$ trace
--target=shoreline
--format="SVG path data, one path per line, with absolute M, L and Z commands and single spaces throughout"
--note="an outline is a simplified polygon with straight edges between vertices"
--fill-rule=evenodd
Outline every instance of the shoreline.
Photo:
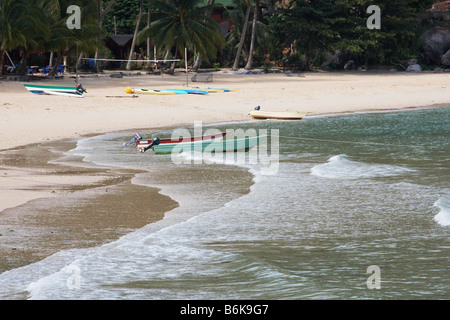
M 361 111 L 391 110 L 423 107 L 450 104 L 450 73 L 425 73 L 415 74 L 407 73 L 333 72 L 331 73 L 306 73 L 304 77 L 288 77 L 282 74 L 240 75 L 232 75 L 225 73 L 214 73 L 214 81 L 210 83 L 190 82 L 190 86 L 230 88 L 238 91 L 226 93 L 211 93 L 205 96 L 192 94 L 184 95 L 133 95 L 125 94 L 125 87 L 168 88 L 180 88 L 186 85 L 184 74 L 155 76 L 151 75 L 127 76 L 120 78 L 94 77 L 82 79 L 83 85 L 88 91 L 85 98 L 80 99 L 58 96 L 43 96 L 30 93 L 24 88 L 22 82 L 0 81 L 0 111 L 3 116 L 0 120 L 0 150 L 37 143 L 82 137 L 87 135 L 144 128 L 169 128 L 185 126 L 200 120 L 207 123 L 253 120 L 247 113 L 259 104 L 263 110 L 307 112 L 311 115 L 342 113 L 351 113 Z M 41 80 L 47 85 L 73 85 L 75 79 L 67 77 L 59 80 Z
M 304 84 L 305 79 L 274 75 L 249 75 L 218 75 L 220 84 L 210 86 L 236 88 L 236 80 L 241 89 L 231 93 L 216 93 L 206 96 L 190 95 L 185 97 L 169 96 L 143 96 L 131 99 L 120 98 L 114 99 L 106 98 L 111 81 L 117 91 L 124 86 L 124 81 L 143 86 L 143 81 L 156 81 L 155 87 L 172 87 L 185 79 L 185 75 L 157 77 L 153 76 L 134 77 L 119 79 L 88 79 L 93 89 L 83 83 L 89 94 L 84 99 L 71 99 L 66 97 L 38 96 L 27 92 L 21 83 L 10 83 L 0 82 L 0 110 L 5 116 L 0 121 L 0 201 L 0 250 L 2 258 L 0 262 L 0 274 L 4 271 L 37 261 L 55 252 L 69 248 L 98 245 L 109 242 L 141 226 L 161 220 L 167 212 L 178 206 L 175 200 L 159 193 L 158 189 L 135 185 L 130 182 L 138 171 L 89 165 L 82 166 L 77 158 L 54 163 L 64 152 L 73 148 L 78 140 L 111 132 L 135 132 L 141 130 L 161 130 L 194 125 L 194 121 L 202 120 L 206 126 L 222 123 L 258 122 L 247 115 L 254 105 L 261 105 L 267 110 L 283 111 L 287 109 L 282 103 L 301 104 L 294 99 L 297 94 L 296 86 Z M 403 91 L 380 94 L 382 102 L 371 101 L 358 108 L 358 104 L 367 99 L 362 90 L 346 99 L 346 93 L 353 91 L 360 78 L 372 76 L 343 73 L 344 79 L 335 74 L 306 75 L 313 78 L 308 85 L 315 88 L 310 101 L 323 90 L 317 83 L 323 77 L 330 77 L 326 82 L 350 82 L 345 86 L 317 100 L 312 112 L 301 106 L 295 110 L 309 112 L 312 117 L 340 116 L 363 113 L 410 111 L 450 106 L 449 88 L 444 83 L 450 79 L 449 74 L 438 74 L 432 85 L 435 91 L 427 93 L 422 101 L 429 99 L 436 103 L 422 104 L 417 95 L 408 98 L 410 80 L 424 77 L 428 82 L 436 74 L 410 75 L 392 75 L 391 80 L 400 77 L 407 80 Z M 120 217 L 120 203 L 124 202 L 129 205 L 135 192 L 156 197 L 164 203 L 134 225 Z M 94 203 L 117 216 L 113 224 L 106 223 L 110 217 L 103 214 L 97 221 L 85 213 L 96 210 Z M 275 87 L 290 92 L 282 97 L 273 97 L 267 89 Z M 376 96 L 382 86 L 381 82 L 369 90 L 369 96 Z M 132 212 L 146 213 L 148 206 L 143 204 Z M 81 203 L 85 214 L 79 217 L 76 213 Z M 36 228 L 45 228 L 46 232 L 41 233 L 36 239 Z M 389 74 L 372 74 L 376 81 Z M 404 101 L 388 100 L 399 95 L 404 96 Z M 70 202 L 74 208 L 61 211 L 54 209 L 67 207 Z M 39 245 L 43 240 L 48 246 L 43 250 Z M 388 83 L 384 87 L 399 87 L 394 83 Z M 55 217 L 61 221 L 59 225 L 52 224 Z M 71 78 L 54 81 L 70 83 Z M 332 99 L 338 106 L 327 106 Z M 343 107 L 346 101 L 353 101 L 347 108 Z M 156 119 L 156 123 L 151 124 L 145 119 Z M 64 238 L 65 234 L 72 234 L 71 240 Z M 90 223 L 96 225 L 98 229 L 89 228 Z M 126 97 L 124 92 L 119 94 Z
M 139 228 L 162 219 L 165 213 L 177 207 L 176 201 L 169 197 L 161 194 L 158 188 L 136 185 L 131 182 L 135 175 L 144 171 L 120 168 L 108 168 L 91 164 L 83 164 L 80 157 L 66 157 L 61 151 L 75 146 L 72 140 L 51 142 L 40 145 L 31 145 L 26 148 L 20 147 L 0 152 L 0 182 L 1 198 L 9 197 L 10 202 L 3 200 L 0 212 L 0 273 L 34 263 L 62 250 L 85 248 L 101 245 L 111 242 Z M 14 166 L 8 166 L 12 159 L 13 152 L 15 161 Z M 9 190 L 5 190 L 5 180 L 9 181 Z M 38 159 L 29 159 L 30 151 Z M 132 200 L 136 197 L 141 198 L 137 204 Z

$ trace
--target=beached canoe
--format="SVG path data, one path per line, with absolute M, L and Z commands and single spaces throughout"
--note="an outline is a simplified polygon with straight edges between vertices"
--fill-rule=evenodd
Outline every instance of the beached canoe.
M 217 139 L 221 139 L 226 135 L 226 131 L 218 134 L 212 135 L 200 136 L 196 137 L 184 138 L 175 139 L 169 138 L 163 138 L 159 139 L 159 144 L 171 144 L 184 143 L 198 141 L 211 141 Z M 151 145 L 154 141 L 150 139 L 151 140 L 147 139 L 148 140 L 137 140 L 135 141 L 137 149 L 142 152 Z M 132 140 L 135 139 L 134 137 Z
M 83 93 L 87 91 L 83 89 L 81 85 L 73 86 L 75 87 L 63 86 L 54 86 L 38 85 L 24 84 L 24 87 L 30 92 L 36 94 L 59 95 L 65 96 L 69 96 L 81 98 L 84 97 Z
M 271 119 L 292 120 L 299 120 L 301 119 L 307 115 L 307 113 L 293 112 L 272 112 L 257 110 L 253 110 L 249 113 L 253 118 L 260 119 Z
M 194 88 L 178 88 L 175 90 L 183 90 L 187 92 L 189 94 L 206 94 L 210 93 L 206 90 Z
M 211 88 L 205 88 L 195 87 L 191 87 L 193 88 L 182 89 L 184 90 L 188 90 L 193 93 L 217 93 L 226 92 L 230 92 L 230 89 Z M 180 87 L 179 89 L 181 89 Z
M 158 89 L 149 89 L 141 88 L 135 89 L 127 87 L 125 91 L 126 93 L 133 94 L 138 94 L 157 95 L 175 95 L 178 93 L 174 91 L 169 91 Z
M 212 153 L 232 151 L 248 150 L 258 145 L 262 141 L 268 137 L 266 136 L 257 136 L 253 137 L 247 137 L 239 139 L 226 139 L 222 140 L 202 141 L 185 142 L 177 143 L 170 143 L 155 145 L 153 147 L 155 154 L 159 154 L 178 153 L 195 151 L 204 152 L 210 152 Z
M 219 88 L 209 88 L 211 87 L 204 88 L 198 87 L 194 87 L 194 89 L 204 90 L 210 92 L 233 92 L 238 91 L 235 89 Z

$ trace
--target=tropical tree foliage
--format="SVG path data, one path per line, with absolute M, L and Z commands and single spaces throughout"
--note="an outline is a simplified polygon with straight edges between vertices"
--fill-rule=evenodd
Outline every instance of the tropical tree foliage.
M 7 50 L 19 50 L 21 59 L 17 71 L 20 75 L 26 73 L 27 60 L 30 54 L 35 51 L 41 51 L 56 52 L 57 56 L 57 66 L 61 62 L 63 55 L 75 52 L 77 47 L 81 50 L 92 52 L 99 44 L 96 40 L 101 31 L 97 23 L 96 6 L 94 1 L 87 0 L 0 0 L 0 59 L 4 59 L 4 55 Z M 81 29 L 69 29 L 66 22 L 69 15 L 66 9 L 71 5 L 77 5 L 81 8 L 82 24 Z
M 200 0 L 171 0 L 165 1 L 161 0 L 154 3 L 158 10 L 154 15 L 155 19 L 150 26 L 145 28 L 141 31 L 139 37 L 141 43 L 148 37 L 151 37 L 156 45 L 165 50 L 173 52 L 174 57 L 180 57 L 184 56 L 185 48 L 192 52 L 197 52 L 203 56 L 207 61 L 216 57 L 217 52 L 217 48 L 223 46 L 224 40 L 221 34 L 216 21 L 206 14 L 209 6 L 200 6 Z
M 7 50 L 19 49 L 22 53 L 22 57 L 26 59 L 31 50 L 35 49 L 43 42 L 49 39 L 49 29 L 42 11 L 38 4 L 30 0 L 0 0 L 0 7 L 0 66 L 3 66 L 3 58 Z M 19 72 L 24 71 L 19 68 Z
M 322 0 L 291 0 L 287 5 L 280 9 L 271 20 L 271 27 L 280 46 L 285 47 L 293 45 L 300 54 L 304 68 L 309 68 L 315 59 L 325 52 L 334 52 L 338 50 L 349 59 L 354 59 L 362 64 L 385 63 L 394 63 L 409 56 L 414 55 L 417 25 L 417 13 L 424 8 L 430 7 L 433 1 L 405 0 L 400 1 L 380 0 L 375 3 L 381 8 L 381 29 L 368 29 L 366 23 L 369 16 L 367 9 L 374 2 L 369 0 L 338 0 L 334 1 Z
M 102 24 L 106 33 L 111 34 L 115 34 L 117 31 L 117 34 L 133 34 L 136 22 L 136 18 L 140 8 L 139 0 L 117 0 L 110 9 L 103 19 Z M 103 4 L 104 8 L 106 8 L 107 3 Z
M 276 62 L 286 58 L 297 59 L 302 68 L 309 69 L 322 63 L 324 55 L 338 53 L 342 59 L 355 61 L 360 64 L 392 64 L 418 55 L 418 13 L 431 7 L 433 0 L 378 0 L 375 4 L 381 8 L 381 29 L 367 29 L 366 22 L 370 14 L 366 9 L 375 2 L 367 0 L 233 0 L 233 4 L 228 0 L 0 0 L 0 66 L 10 62 L 6 52 L 14 51 L 20 62 L 16 72 L 25 73 L 28 58 L 36 52 L 53 52 L 60 63 L 63 56 L 73 55 L 77 52 L 97 55 L 106 34 L 113 34 L 116 28 L 118 34 L 135 34 L 131 53 L 147 42 L 147 56 L 150 50 L 150 43 L 167 56 L 184 59 L 184 49 L 188 50 L 190 56 L 200 57 L 211 64 L 218 63 L 236 70 L 241 67 L 248 69 L 270 60 Z M 82 29 L 67 29 L 66 22 L 69 15 L 66 10 L 69 5 L 78 5 L 82 11 Z M 221 17 L 231 21 L 231 30 L 224 36 L 219 29 L 218 23 L 211 15 L 221 11 Z M 222 6 L 225 1 L 228 7 Z

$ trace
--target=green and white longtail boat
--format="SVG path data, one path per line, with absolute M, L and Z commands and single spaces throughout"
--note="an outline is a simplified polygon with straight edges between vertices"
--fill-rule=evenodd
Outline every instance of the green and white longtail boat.
M 24 84 L 24 87 L 29 91 L 35 94 L 39 94 L 58 95 L 78 97 L 80 98 L 84 97 L 83 93 L 87 91 L 79 83 L 75 86 L 71 87 L 67 86 L 54 86 L 38 85 Z
M 263 140 L 267 139 L 266 134 L 261 136 L 248 137 L 237 139 L 214 140 L 212 141 L 195 141 L 191 142 L 171 143 L 167 143 L 155 145 L 153 147 L 155 154 L 161 154 L 178 153 L 194 151 L 203 152 L 220 152 L 248 150 L 258 145 Z

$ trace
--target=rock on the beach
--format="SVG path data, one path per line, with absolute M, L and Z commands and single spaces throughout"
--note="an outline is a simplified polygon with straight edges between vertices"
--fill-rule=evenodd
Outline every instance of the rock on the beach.
M 344 70 L 354 70 L 356 67 L 356 65 L 354 61 L 353 60 L 349 60 L 344 66 Z
M 441 63 L 446 66 L 450 66 L 450 48 L 441 58 Z
M 414 64 L 409 66 L 408 67 L 406 71 L 409 72 L 421 72 L 422 70 L 421 66 L 418 64 Z
M 422 47 L 426 57 L 433 63 L 440 64 L 442 55 L 448 50 L 450 49 L 450 32 L 449 28 L 437 27 L 432 28 L 432 29 L 425 31 L 422 37 Z

